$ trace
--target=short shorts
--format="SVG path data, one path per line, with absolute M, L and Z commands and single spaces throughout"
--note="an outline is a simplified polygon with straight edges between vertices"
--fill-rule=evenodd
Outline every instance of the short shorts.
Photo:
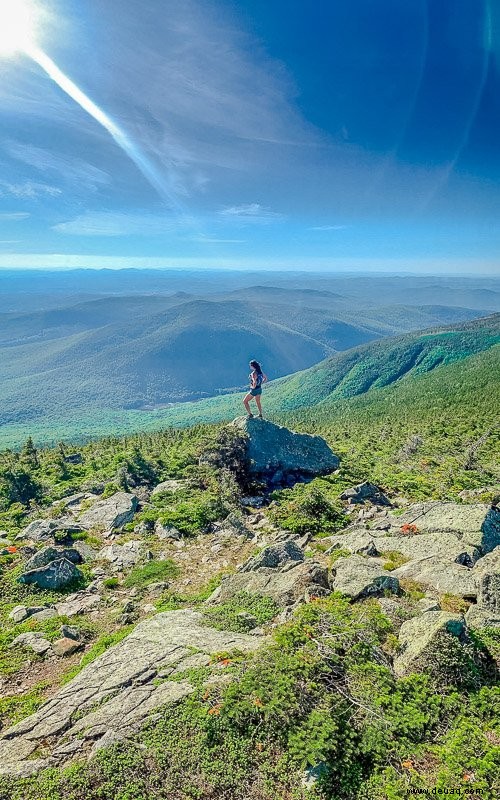
M 250 390 L 250 394 L 255 397 L 262 394 L 262 389 L 261 387 L 257 387 Z

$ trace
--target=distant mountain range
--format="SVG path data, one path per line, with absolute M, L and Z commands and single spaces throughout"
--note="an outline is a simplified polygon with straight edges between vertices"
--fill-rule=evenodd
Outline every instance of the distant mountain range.
M 0 389 L 3 424 L 0 431 L 0 444 L 17 445 L 30 433 L 43 443 L 63 438 L 74 439 L 133 430 L 224 420 L 241 413 L 241 386 L 246 376 L 248 359 L 258 354 L 271 376 L 282 374 L 265 389 L 265 413 L 280 414 L 330 404 L 399 383 L 492 349 L 500 343 L 500 313 L 472 320 L 473 310 L 443 307 L 382 306 L 350 311 L 349 302 L 328 292 L 256 287 L 208 298 L 193 298 L 185 294 L 166 297 L 127 297 L 93 301 L 39 314 L 3 314 L 2 326 Z M 428 330 L 394 336 L 394 331 L 422 325 Z M 191 400 L 219 392 L 216 397 L 169 406 L 180 399 Z M 235 395 L 229 392 L 231 385 L 240 389 Z M 459 317 L 464 321 L 442 325 Z
M 246 386 L 249 359 L 258 358 L 273 379 L 305 369 L 331 355 L 400 332 L 472 318 L 478 313 L 473 309 L 442 305 L 386 305 L 385 297 L 364 306 L 328 289 L 285 288 L 260 285 L 198 297 L 184 291 L 163 295 L 115 295 L 32 312 L 7 312 L 0 315 L 0 386 L 1 420 L 3 424 L 34 423 L 48 417 L 91 412 L 99 415 L 103 410 L 158 409 L 175 403 L 223 394 Z

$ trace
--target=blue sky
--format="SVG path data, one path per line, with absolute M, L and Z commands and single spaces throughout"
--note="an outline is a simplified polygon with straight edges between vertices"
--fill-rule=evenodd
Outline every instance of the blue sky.
M 37 44 L 117 127 L 127 142 L 126 153 L 105 128 L 71 98 L 26 54 L 0 60 L 0 267 L 199 266 L 382 270 L 500 272 L 500 11 L 496 0 L 339 0 L 313 4 L 300 0 L 146 0 L 95 0 L 91 3 L 48 0 L 42 3 Z

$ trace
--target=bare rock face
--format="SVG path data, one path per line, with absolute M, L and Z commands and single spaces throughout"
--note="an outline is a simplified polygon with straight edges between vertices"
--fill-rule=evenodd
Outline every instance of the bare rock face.
M 79 518 L 79 524 L 84 528 L 88 530 L 94 527 L 103 527 L 108 530 L 119 529 L 132 520 L 138 503 L 138 499 L 135 495 L 125 492 L 117 492 L 108 498 L 96 501 L 91 508 L 84 512 Z
M 367 500 L 376 505 L 387 506 L 391 505 L 389 500 L 378 486 L 367 481 L 346 490 L 340 495 L 341 499 L 356 503 L 363 503 Z
M 313 435 L 294 432 L 285 427 L 257 418 L 238 418 L 232 424 L 242 432 L 246 440 L 246 450 L 250 473 L 256 476 L 275 478 L 276 483 L 285 482 L 287 477 L 313 476 L 330 472 L 339 467 L 339 460 L 322 437 Z
M 288 538 L 267 547 L 255 557 L 251 558 L 241 567 L 240 571 L 227 577 L 209 599 L 208 603 L 217 603 L 226 602 L 240 592 L 260 594 L 272 598 L 279 606 L 286 608 L 313 595 L 320 596 L 330 593 L 330 588 L 327 568 L 311 560 L 305 561 L 303 553 L 294 538 Z
M 453 533 L 464 545 L 475 547 L 483 554 L 490 552 L 500 545 L 500 509 L 484 504 L 467 505 L 450 502 L 431 501 L 416 504 L 412 506 L 401 516 L 393 518 L 394 525 L 402 526 L 407 525 L 415 525 L 420 533 L 429 533 L 437 535 L 444 533 Z
M 189 680 L 154 682 L 157 676 L 165 677 L 193 666 L 193 647 L 197 650 L 196 657 L 209 664 L 211 655 L 236 648 L 244 652 L 250 652 L 260 647 L 265 637 L 216 630 L 204 625 L 201 613 L 189 610 L 160 613 L 141 623 L 123 640 L 108 650 L 87 666 L 34 714 L 2 733 L 0 740 L 0 774 L 29 775 L 49 765 L 60 766 L 76 753 L 86 755 L 102 746 L 135 733 L 155 709 L 177 702 L 194 690 Z M 43 758 L 31 758 L 41 747 L 44 752 Z

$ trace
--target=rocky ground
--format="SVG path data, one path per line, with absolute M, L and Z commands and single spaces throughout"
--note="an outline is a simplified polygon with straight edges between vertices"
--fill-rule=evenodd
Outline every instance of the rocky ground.
M 58 516 L 33 519 L 14 542 L 4 538 L 3 549 L 14 548 L 23 565 L 16 582 L 27 587 L 26 603 L 6 603 L 6 626 L 20 630 L 9 649 L 18 655 L 17 668 L 1 681 L 2 700 L 21 698 L 41 683 L 44 704 L 11 726 L 14 706 L 7 705 L 0 737 L 0 773 L 26 777 L 49 765 L 63 766 L 78 758 L 88 758 L 106 744 L 132 736 L 146 720 L 194 690 L 189 671 L 203 668 L 207 687 L 224 681 L 228 652 L 251 652 L 264 645 L 270 632 L 290 618 L 296 608 L 336 591 L 358 604 L 374 597 L 393 625 L 398 641 L 390 660 L 396 676 L 424 669 L 444 632 L 466 648 L 473 629 L 500 626 L 500 508 L 478 503 L 429 502 L 395 507 L 379 487 L 365 482 L 344 492 L 341 498 L 350 524 L 335 535 L 293 535 L 269 522 L 265 485 L 260 495 L 240 498 L 238 509 L 197 537 L 185 538 L 175 528 L 139 523 L 131 530 L 123 531 L 150 502 L 151 488 L 138 488 L 137 493 L 117 492 L 105 498 L 87 493 L 71 496 L 58 506 Z M 324 442 L 256 421 L 245 425 L 260 476 L 279 486 L 337 467 L 338 462 Z M 270 599 L 274 609 L 272 617 L 261 622 L 252 612 L 239 612 L 240 632 L 211 625 L 210 610 L 227 606 L 243 595 Z M 174 480 L 154 491 L 175 491 Z M 81 579 L 81 589 L 67 591 L 77 579 Z M 95 650 L 96 636 L 108 646 Z

